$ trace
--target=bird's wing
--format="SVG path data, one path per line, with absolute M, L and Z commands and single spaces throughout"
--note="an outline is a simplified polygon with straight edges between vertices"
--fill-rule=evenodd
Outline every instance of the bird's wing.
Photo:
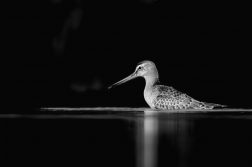
M 180 99 L 184 99 L 189 98 L 187 99 L 192 99 L 192 98 L 185 94 L 177 90 L 172 87 L 170 87 L 161 85 L 158 87 L 158 91 L 160 96 L 164 96 L 169 98 L 169 97 L 175 100 L 176 98 L 176 100 Z
M 159 86 L 158 89 L 159 89 L 159 93 L 155 99 L 154 102 L 154 104 L 157 108 L 162 109 L 198 109 L 206 107 L 209 108 L 212 106 L 205 106 L 203 102 L 200 102 L 187 95 L 183 93 L 178 91 L 175 89 L 171 87 L 165 86 Z

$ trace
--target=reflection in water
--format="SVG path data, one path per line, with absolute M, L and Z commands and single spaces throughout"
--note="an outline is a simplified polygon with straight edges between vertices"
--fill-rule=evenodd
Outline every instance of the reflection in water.
M 247 151 L 252 149 L 251 138 L 252 120 L 251 110 L 229 110 L 221 111 L 215 110 L 207 112 L 186 110 L 182 111 L 168 110 L 152 110 L 144 108 L 133 108 L 97 107 L 95 108 L 47 108 L 10 111 L 5 114 L 0 114 L 0 144 L 0 152 L 5 154 L 12 161 L 19 157 L 22 163 L 25 158 L 34 159 L 40 157 L 41 161 L 50 163 L 58 164 L 59 160 L 62 164 L 70 163 L 73 167 L 72 162 L 84 164 L 80 166 L 90 166 L 90 164 L 111 166 L 132 166 L 145 167 L 168 166 L 178 166 L 182 167 L 197 166 L 232 166 L 251 166 L 251 154 Z M 55 155 L 61 158 L 54 159 Z M 49 157 L 53 157 L 53 160 L 49 159 Z
M 157 120 L 156 116 L 151 116 L 145 115 L 143 119 L 142 118 L 140 122 L 144 125 L 139 127 L 142 127 L 139 132 L 141 133 L 139 137 L 140 141 L 137 140 L 139 145 L 143 145 L 139 148 L 142 149 L 138 151 L 138 155 L 140 159 L 137 161 L 139 161 L 139 165 L 138 166 L 150 167 L 154 167 L 157 166 L 158 146 L 158 118 Z
M 188 115 L 174 114 L 168 114 L 170 115 L 154 112 L 156 111 L 152 112 L 152 110 L 146 110 L 144 118 L 138 120 L 137 141 L 137 167 L 155 167 L 162 163 L 163 159 L 159 156 L 161 156 L 161 149 L 163 151 L 162 154 L 166 156 L 164 161 L 170 160 L 170 165 L 174 165 L 183 167 L 187 166 L 187 160 L 189 155 L 190 149 L 192 142 L 192 137 L 189 132 L 193 127 L 193 119 L 188 119 Z M 160 143 L 163 139 L 168 140 L 169 146 L 164 148 L 160 148 L 160 146 L 164 146 Z M 177 154 L 179 155 L 169 156 L 173 154 Z M 173 157 L 178 157 L 178 159 L 173 159 Z

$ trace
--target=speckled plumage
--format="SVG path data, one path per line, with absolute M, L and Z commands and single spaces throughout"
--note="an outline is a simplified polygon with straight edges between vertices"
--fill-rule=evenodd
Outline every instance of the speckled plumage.
M 150 61 L 141 61 L 137 66 L 135 72 L 126 78 L 116 83 L 109 87 L 110 88 L 116 85 L 118 85 L 128 81 L 137 77 L 144 77 L 146 82 L 145 88 L 144 91 L 144 96 L 145 100 L 150 107 L 154 109 L 211 109 L 215 107 L 226 107 L 223 105 L 215 104 L 211 103 L 207 103 L 198 101 L 187 95 L 178 91 L 172 87 L 157 84 L 159 83 L 159 77 L 157 69 L 154 63 Z
M 153 92 L 159 92 L 156 94 L 158 95 L 153 98 L 153 102 L 152 102 L 155 109 L 211 109 L 216 106 L 222 106 L 222 105 L 206 103 L 198 101 L 185 94 L 178 91 L 172 87 L 161 85 L 154 85 L 152 91 Z

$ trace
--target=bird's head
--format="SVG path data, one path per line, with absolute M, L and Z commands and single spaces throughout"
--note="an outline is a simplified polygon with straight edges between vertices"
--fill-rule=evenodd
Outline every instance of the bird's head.
M 115 86 L 119 85 L 133 79 L 137 77 L 142 77 L 146 78 L 149 77 L 158 78 L 158 74 L 155 64 L 153 62 L 146 60 L 144 61 L 143 61 L 139 63 L 138 64 L 134 72 L 135 73 L 133 73 L 129 76 L 110 86 L 109 88 L 111 88 Z
M 139 63 L 138 64 L 136 68 L 134 73 L 132 74 L 136 73 L 134 74 L 138 77 L 141 76 L 139 77 L 144 77 L 150 74 L 151 73 L 155 70 L 156 70 L 156 67 L 154 63 L 150 61 L 146 60 L 144 61 L 143 61 Z

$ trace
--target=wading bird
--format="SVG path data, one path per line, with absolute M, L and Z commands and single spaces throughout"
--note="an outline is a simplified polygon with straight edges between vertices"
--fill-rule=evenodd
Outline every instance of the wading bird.
M 145 100 L 149 106 L 153 109 L 211 109 L 215 107 L 227 107 L 224 105 L 209 103 L 207 103 L 198 101 L 187 95 L 178 91 L 172 87 L 163 85 L 159 85 L 159 77 L 157 69 L 154 63 L 150 61 L 144 60 L 146 61 L 143 61 L 138 64 L 134 73 L 118 82 L 110 86 L 109 89 L 117 85 L 119 85 L 137 77 L 141 77 L 145 78 L 146 83 L 144 91 L 144 96 Z

